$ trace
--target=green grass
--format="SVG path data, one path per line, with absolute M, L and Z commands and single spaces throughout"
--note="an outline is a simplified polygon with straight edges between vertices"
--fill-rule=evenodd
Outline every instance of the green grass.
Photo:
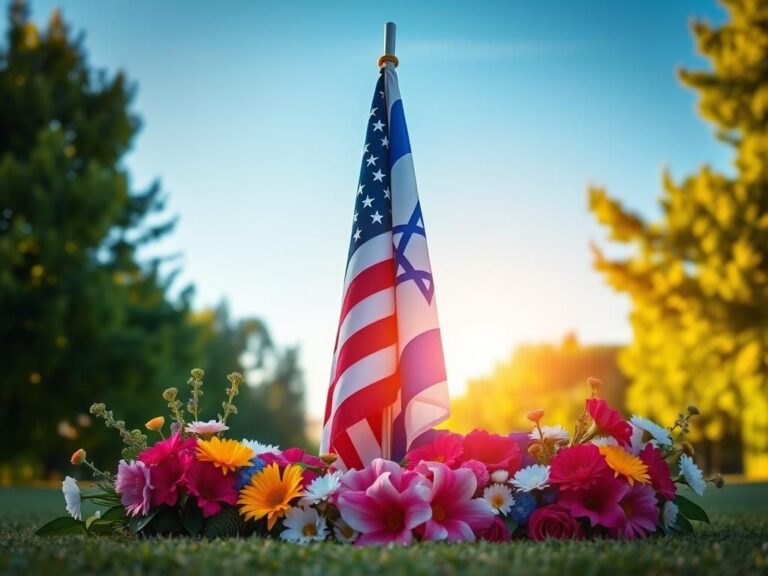
M 655 538 L 640 542 L 595 541 L 539 544 L 524 542 L 496 545 L 482 543 L 457 545 L 424 544 L 407 548 L 360 549 L 334 544 L 324 544 L 305 547 L 257 539 L 230 540 L 160 539 L 142 540 L 129 537 L 69 537 L 39 538 L 33 535 L 34 529 L 44 521 L 63 512 L 63 499 L 58 491 L 26 488 L 0 489 L 0 574 L 154 574 L 181 573 L 187 575 L 216 573 L 220 575 L 266 573 L 319 575 L 394 574 L 496 574 L 555 575 L 689 574 L 693 575 L 768 574 L 768 484 L 727 485 L 722 491 L 709 490 L 703 504 L 713 518 L 712 526 L 698 526 L 697 534 L 689 537 Z

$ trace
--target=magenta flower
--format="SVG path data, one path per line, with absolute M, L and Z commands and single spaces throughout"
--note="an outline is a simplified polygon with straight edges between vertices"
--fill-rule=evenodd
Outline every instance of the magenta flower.
M 424 540 L 446 540 L 452 542 L 475 541 L 475 533 L 488 528 L 494 522 L 495 514 L 490 506 L 483 498 L 473 499 L 477 486 L 475 477 L 471 470 L 464 469 L 452 470 L 446 465 L 438 462 L 423 462 L 417 467 L 416 472 L 432 479 L 430 502 L 432 512 L 431 517 L 423 527 L 422 536 Z
M 619 502 L 625 514 L 625 521 L 620 525 L 611 529 L 611 536 L 631 539 L 642 538 L 656 531 L 659 520 L 659 510 L 654 489 L 649 485 L 635 482 Z
M 137 458 L 149 467 L 153 489 L 151 496 L 152 507 L 164 504 L 174 506 L 178 502 L 179 490 L 183 485 L 187 468 L 195 459 L 194 452 L 196 445 L 196 439 L 182 440 L 178 432 L 167 439 L 156 443 L 153 447 L 146 449 Z
M 405 456 L 409 469 L 413 469 L 422 461 L 428 461 L 444 463 L 451 468 L 455 468 L 460 461 L 463 451 L 463 439 L 461 435 L 448 432 L 437 434 L 430 443 L 420 447 L 411 449 Z
M 592 526 L 599 525 L 609 528 L 617 528 L 623 526 L 626 516 L 620 502 L 626 495 L 630 488 L 629 484 L 623 479 L 604 474 L 599 476 L 596 482 L 592 483 L 588 488 L 580 490 L 572 490 L 562 493 L 559 503 L 561 507 L 567 509 L 571 516 L 575 518 L 587 517 Z
M 120 460 L 118 467 L 118 471 L 115 483 L 116 492 L 121 494 L 121 501 L 128 514 L 133 516 L 142 515 L 147 515 L 150 509 L 152 487 L 149 467 L 140 461 L 132 461 L 128 463 L 124 460 Z
M 319 457 L 307 453 L 302 448 L 291 448 L 278 453 L 264 453 L 259 456 L 266 466 L 274 462 L 276 462 L 281 469 L 291 464 L 300 464 L 317 468 L 321 468 L 325 465 Z M 302 473 L 303 485 L 307 486 L 318 477 L 317 472 L 305 467 Z
M 187 451 L 194 453 L 196 445 L 196 439 L 192 438 L 185 440 L 181 440 L 181 435 L 177 432 L 167 439 L 158 442 L 153 446 L 143 451 L 138 457 L 139 460 L 150 466 L 162 463 L 171 457 Z
M 490 475 L 486 466 L 482 462 L 475 460 L 467 460 L 461 464 L 460 469 L 466 469 L 472 472 L 476 479 L 477 489 L 477 494 L 482 493 L 482 491 L 488 484 L 490 480 Z
M 601 434 L 611 436 L 625 446 L 629 446 L 632 433 L 632 428 L 630 424 L 624 420 L 619 412 L 611 408 L 604 399 L 591 398 L 586 400 L 586 409 Z
M 670 469 L 668 465 L 662 456 L 661 451 L 649 442 L 640 453 L 639 457 L 645 465 L 646 464 L 653 488 L 664 500 L 673 500 L 676 494 L 676 486 L 672 479 Z
M 198 506 L 202 510 L 203 517 L 207 518 L 216 514 L 221 510 L 223 503 L 233 505 L 237 504 L 238 495 L 235 485 L 237 479 L 235 474 L 224 475 L 219 468 L 208 462 L 193 460 L 187 469 L 185 478 L 188 492 L 196 497 Z
M 507 542 L 511 540 L 511 535 L 503 519 L 499 515 L 494 515 L 494 519 L 491 525 L 487 528 L 478 532 L 477 534 L 478 538 L 485 541 L 498 543 L 503 542 Z
M 598 447 L 592 444 L 577 444 L 577 445 L 559 450 L 550 462 L 550 483 L 559 487 L 562 492 L 588 489 L 598 481 L 601 476 L 608 474 L 612 474 L 604 458 L 600 453 Z
M 584 535 L 580 525 L 569 513 L 567 509 L 555 504 L 536 509 L 531 515 L 528 524 L 528 534 L 531 539 L 535 541 L 542 541 L 552 539 L 560 540 L 567 539 L 581 539 Z
M 464 439 L 462 461 L 477 460 L 484 464 L 490 473 L 502 469 L 507 470 L 511 475 L 521 467 L 522 457 L 518 444 L 511 438 L 489 433 L 482 430 L 473 430 Z
M 354 491 L 345 492 L 338 497 L 337 506 L 342 519 L 350 527 L 361 534 L 356 543 L 357 545 L 410 544 L 413 540 L 413 529 L 429 520 L 433 514 L 430 504 L 431 491 L 427 479 L 414 472 L 403 472 L 398 466 L 397 470 L 383 472 L 364 492 Z
M 348 470 L 341 479 L 341 489 L 342 493 L 347 491 L 364 492 L 385 472 L 389 472 L 398 475 L 402 473 L 402 469 L 397 463 L 383 459 L 377 458 L 372 461 L 370 465 L 361 470 Z

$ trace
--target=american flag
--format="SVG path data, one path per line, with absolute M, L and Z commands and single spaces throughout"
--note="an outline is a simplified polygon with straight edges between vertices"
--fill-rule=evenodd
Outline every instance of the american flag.
M 320 451 L 337 453 L 340 468 L 362 468 L 378 456 L 399 461 L 416 438 L 447 418 L 449 411 L 447 383 L 425 232 L 406 124 L 394 64 L 387 62 L 381 69 L 371 107 L 356 198 L 344 286 L 344 294 L 335 346 Z

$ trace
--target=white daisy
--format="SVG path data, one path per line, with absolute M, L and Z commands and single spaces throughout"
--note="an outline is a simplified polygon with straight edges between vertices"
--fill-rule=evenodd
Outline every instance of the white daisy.
M 634 456 L 638 456 L 646 444 L 643 439 L 645 431 L 641 428 L 631 425 L 632 433 L 630 439 L 630 445 L 629 450 Z
M 664 505 L 662 511 L 662 519 L 664 530 L 669 531 L 675 527 L 677 519 L 679 508 L 675 503 L 671 501 L 667 501 Z
M 546 465 L 535 464 L 519 470 L 515 473 L 514 478 L 509 482 L 519 490 L 525 492 L 529 492 L 535 489 L 543 489 L 549 486 L 548 482 L 550 471 L 550 467 Z
M 342 543 L 353 543 L 359 537 L 359 533 L 354 530 L 350 527 L 342 520 L 338 519 L 333 530 L 337 540 Z
M 492 507 L 494 514 L 507 514 L 511 509 L 514 503 L 514 500 L 511 489 L 503 484 L 494 483 L 487 487 L 486 487 L 483 493 L 483 499 Z
M 281 539 L 291 542 L 304 544 L 313 541 L 323 541 L 327 535 L 326 519 L 321 517 L 315 509 L 306 507 L 292 507 L 286 511 L 284 523 L 285 528 L 280 535 Z
M 502 469 L 500 469 L 493 472 L 490 476 L 491 480 L 494 482 L 502 484 L 506 482 L 509 478 L 509 471 Z
M 618 441 L 614 438 L 610 436 L 597 436 L 591 440 L 591 443 L 598 446 L 617 446 L 619 445 Z
M 247 440 L 243 439 L 241 443 L 248 447 L 253 451 L 255 456 L 258 456 L 264 454 L 269 454 L 280 455 L 282 452 L 278 446 L 272 445 L 263 444 L 257 441 L 253 440 Z
M 65 500 L 67 512 L 75 519 L 82 520 L 81 503 L 81 492 L 76 480 L 72 477 L 66 476 L 62 484 L 62 489 Z
M 310 483 L 306 490 L 304 495 L 298 504 L 303 505 L 309 505 L 316 504 L 320 502 L 328 500 L 331 496 L 337 492 L 340 487 L 341 472 L 335 471 L 322 476 L 319 476 Z
M 673 443 L 668 430 L 648 419 L 635 415 L 633 415 L 630 421 L 633 427 L 638 428 L 650 434 L 653 439 L 660 445 L 664 446 L 668 446 Z
M 206 436 L 216 434 L 223 431 L 229 430 L 229 427 L 222 423 L 216 420 L 211 420 L 207 422 L 199 421 L 188 423 L 184 430 L 186 433 L 195 434 L 199 436 Z
M 548 440 L 557 442 L 562 441 L 567 441 L 569 438 L 569 433 L 562 425 L 555 425 L 551 426 L 541 426 L 541 434 L 536 426 L 529 435 L 529 438 L 533 440 L 542 440 L 541 436 L 544 435 L 544 440 Z
M 702 496 L 707 485 L 703 479 L 703 473 L 696 465 L 691 457 L 687 455 L 682 455 L 680 459 L 680 471 L 689 487 L 700 496 Z

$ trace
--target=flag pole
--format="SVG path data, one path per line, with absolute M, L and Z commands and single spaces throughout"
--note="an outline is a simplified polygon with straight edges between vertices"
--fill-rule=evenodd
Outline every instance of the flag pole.
M 389 460 L 392 458 L 393 411 L 393 406 L 391 405 L 384 409 L 382 416 L 382 442 L 381 446 L 382 452 L 382 458 Z M 386 22 L 384 34 L 384 56 L 395 56 L 396 36 L 396 24 L 392 22 Z

